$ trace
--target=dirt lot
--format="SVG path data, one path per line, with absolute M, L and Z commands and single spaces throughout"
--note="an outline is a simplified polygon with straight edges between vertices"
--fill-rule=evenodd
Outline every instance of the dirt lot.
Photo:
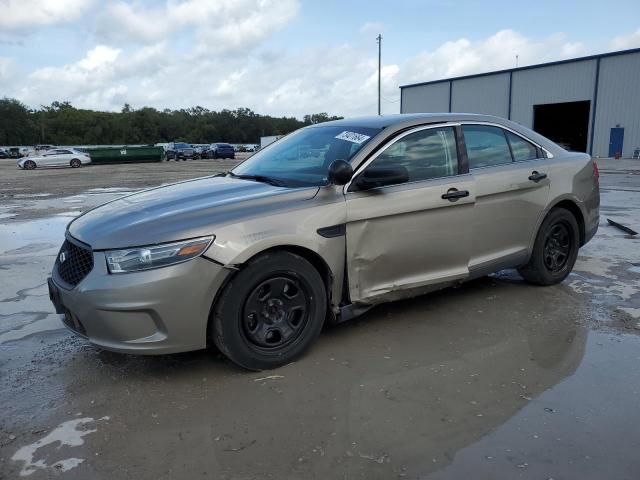
M 66 168 L 41 168 L 31 171 L 22 170 L 16 167 L 16 161 L 0 160 L 0 194 L 3 198 L 47 193 L 54 197 L 66 196 L 81 193 L 93 188 L 117 187 L 137 189 L 213 174 L 228 170 L 248 156 L 239 152 L 235 160 L 226 159 L 185 161 L 181 162 L 171 161 L 156 163 L 112 164 L 103 165 L 95 164 L 76 169 Z
M 528 285 L 513 271 L 506 271 L 431 295 L 377 307 L 353 321 L 326 330 L 305 358 L 272 372 L 243 372 L 212 350 L 156 357 L 129 356 L 101 351 L 64 329 L 48 298 L 45 284 L 68 222 L 82 211 L 135 189 L 226 170 L 232 165 L 208 160 L 180 163 L 102 166 L 70 170 L 17 171 L 13 165 L 0 165 L 0 479 L 230 479 L 639 479 L 640 415 L 640 240 L 606 225 L 606 217 L 640 228 L 640 172 L 633 164 L 601 163 L 602 206 L 600 231 L 581 252 L 573 273 L 563 284 L 545 288 Z

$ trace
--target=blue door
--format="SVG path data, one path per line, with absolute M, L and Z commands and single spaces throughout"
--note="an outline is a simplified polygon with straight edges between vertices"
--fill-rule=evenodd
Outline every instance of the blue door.
M 622 157 L 623 148 L 624 128 L 618 127 L 614 127 L 616 128 L 611 128 L 610 133 L 609 153 L 609 157 L 613 157 L 617 154 Z

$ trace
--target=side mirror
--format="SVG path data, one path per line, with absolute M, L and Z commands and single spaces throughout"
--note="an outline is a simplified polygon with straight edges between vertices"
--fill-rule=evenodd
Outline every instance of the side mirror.
M 339 159 L 332 162 L 329 167 L 328 176 L 329 182 L 334 185 L 344 185 L 348 183 L 351 179 L 353 175 L 353 169 L 350 163 L 344 160 Z
M 406 183 L 409 181 L 408 171 L 404 166 L 396 166 L 394 167 L 372 167 L 368 168 L 355 180 L 354 184 L 358 190 L 367 190 L 378 187 Z

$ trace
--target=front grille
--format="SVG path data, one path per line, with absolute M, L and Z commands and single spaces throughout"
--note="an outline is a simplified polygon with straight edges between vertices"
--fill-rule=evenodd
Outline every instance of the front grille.
M 87 276 L 93 267 L 93 254 L 90 248 L 83 247 L 67 240 L 64 241 L 56 260 L 56 266 L 59 275 L 68 285 L 75 286 Z

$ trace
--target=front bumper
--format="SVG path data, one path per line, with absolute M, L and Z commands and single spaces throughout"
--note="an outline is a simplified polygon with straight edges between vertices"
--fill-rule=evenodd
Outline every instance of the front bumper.
M 67 327 L 101 348 L 124 353 L 145 354 L 160 354 L 180 352 L 205 348 L 207 344 L 207 328 L 210 309 L 216 294 L 229 272 L 220 265 L 201 257 L 176 265 L 145 271 L 113 275 L 108 273 L 104 252 L 94 252 L 94 266 L 90 273 L 74 288 L 60 278 L 55 267 L 49 283 L 50 296 L 58 312 L 65 315 L 64 322 Z

